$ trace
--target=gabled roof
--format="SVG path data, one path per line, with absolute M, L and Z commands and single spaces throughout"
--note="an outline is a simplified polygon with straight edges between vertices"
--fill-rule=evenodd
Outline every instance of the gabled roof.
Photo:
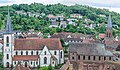
M 31 39 L 27 38 L 29 39 L 15 39 L 14 49 L 17 50 L 41 50 L 45 47 L 43 46 L 48 46 L 46 47 L 50 50 L 59 50 L 63 49 L 60 41 L 58 38 L 42 39 L 38 38 L 29 38 Z
M 78 54 L 85 55 L 98 55 L 101 56 L 99 55 L 104 56 L 112 56 L 112 53 L 108 51 L 105 50 L 104 44 L 92 43 L 70 43 L 69 46 L 69 51 L 72 52 L 72 51 L 75 52 L 75 50 Z

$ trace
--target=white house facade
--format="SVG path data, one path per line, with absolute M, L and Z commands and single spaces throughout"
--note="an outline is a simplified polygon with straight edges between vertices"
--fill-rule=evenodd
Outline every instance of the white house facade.
M 11 65 L 15 66 L 19 63 L 20 63 L 26 67 L 34 67 L 41 66 L 41 67 L 50 65 L 51 64 L 53 66 L 57 66 L 55 65 L 64 63 L 64 55 L 63 48 L 59 39 L 55 38 L 46 39 L 34 38 L 27 38 L 19 39 L 15 39 L 14 34 L 12 31 L 12 27 L 10 19 L 10 14 L 8 10 L 8 16 L 6 26 L 5 24 L 5 29 L 3 37 L 4 37 L 3 42 L 3 63 L 4 67 L 11 67 Z

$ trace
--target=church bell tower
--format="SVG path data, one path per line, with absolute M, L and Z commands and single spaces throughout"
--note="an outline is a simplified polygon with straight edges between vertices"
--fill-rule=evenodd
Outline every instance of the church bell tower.
M 11 54 L 13 54 L 14 46 L 14 33 L 12 31 L 13 29 L 12 28 L 10 16 L 9 7 L 8 10 L 7 22 L 6 22 L 4 31 L 3 36 L 4 40 L 3 38 L 4 42 L 3 55 L 3 59 L 4 67 L 8 67 L 7 68 L 11 67 L 12 63 L 12 59 L 13 55 Z
M 112 23 L 111 14 L 109 14 L 108 23 L 107 22 L 106 33 L 106 37 L 111 38 L 112 36 Z

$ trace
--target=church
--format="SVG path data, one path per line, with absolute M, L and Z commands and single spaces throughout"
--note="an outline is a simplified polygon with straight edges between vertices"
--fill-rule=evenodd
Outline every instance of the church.
M 3 43 L 2 41 L 3 46 L 2 51 L 3 49 L 3 63 L 4 67 L 7 67 L 8 68 L 12 66 L 14 67 L 15 66 L 19 63 L 21 63 L 23 66 L 28 67 L 34 67 L 41 66 L 39 67 L 47 66 L 51 64 L 52 66 L 56 66 L 56 65 L 64 63 L 64 53 L 63 48 L 59 39 L 57 38 L 44 39 L 36 38 L 27 38 L 17 39 L 14 37 L 14 33 L 12 27 L 10 16 L 10 13 L 8 9 L 8 14 L 7 21 L 5 26 L 5 30 L 3 34 Z

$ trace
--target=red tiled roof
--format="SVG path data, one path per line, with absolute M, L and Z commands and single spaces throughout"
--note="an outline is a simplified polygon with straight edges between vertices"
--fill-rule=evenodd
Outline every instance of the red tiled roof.
M 27 60 L 38 60 L 38 56 L 36 55 L 15 55 L 13 58 L 14 61 Z
M 12 69 L 15 70 L 31 70 L 31 69 L 27 67 L 23 67 L 23 65 L 19 64 L 18 64 Z
M 106 34 L 99 34 L 99 38 L 105 38 L 106 36 Z
M 41 50 L 45 47 L 43 46 L 48 46 L 46 47 L 50 50 L 59 50 L 63 49 L 60 41 L 58 38 L 42 39 L 38 38 L 33 38 L 35 39 L 17 39 L 16 38 L 15 43 L 14 47 L 15 45 L 14 49 L 17 50 Z

